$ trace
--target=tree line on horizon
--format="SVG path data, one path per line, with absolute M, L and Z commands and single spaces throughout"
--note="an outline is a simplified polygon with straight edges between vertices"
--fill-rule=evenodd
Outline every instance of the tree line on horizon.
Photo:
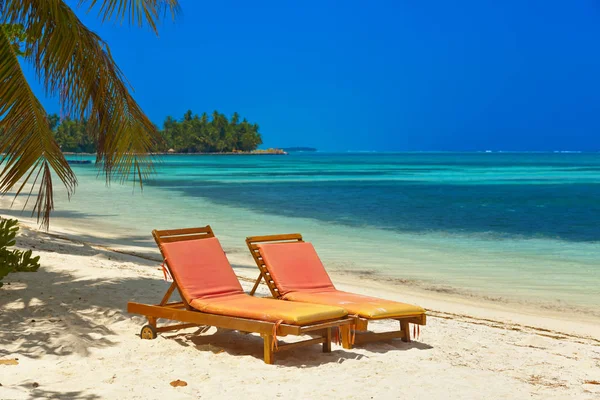
M 163 126 L 159 131 L 162 141 L 155 146 L 153 152 L 202 153 L 246 151 L 256 150 L 262 142 L 258 124 L 253 124 L 244 119 L 235 111 L 229 119 L 225 114 L 215 111 L 209 116 L 206 112 L 201 115 L 194 114 L 189 109 L 180 120 L 167 116 L 164 121 Z M 95 153 L 97 149 L 96 135 L 88 127 L 87 120 L 74 120 L 67 117 L 61 120 L 58 115 L 52 113 L 49 117 L 50 127 L 54 134 L 55 139 L 63 152 L 74 152 Z

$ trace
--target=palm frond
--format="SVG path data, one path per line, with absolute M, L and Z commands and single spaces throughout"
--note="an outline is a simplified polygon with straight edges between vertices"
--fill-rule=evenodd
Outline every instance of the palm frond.
M 143 112 L 130 93 L 130 87 L 114 60 L 106 43 L 98 36 L 85 27 L 70 8 L 61 0 L 4 0 L 3 22 L 23 24 L 27 30 L 26 55 L 25 60 L 31 62 L 38 77 L 44 84 L 48 95 L 59 97 L 64 113 L 78 119 L 87 118 L 89 128 L 94 134 L 98 143 L 97 161 L 102 165 L 108 183 L 116 176 L 123 182 L 133 176 L 142 182 L 152 171 L 152 161 L 148 153 L 160 138 L 156 128 Z M 122 6 L 110 8 L 116 2 L 108 2 L 108 10 L 121 10 L 125 7 L 149 7 L 163 2 L 149 1 L 118 2 Z
M 41 176 L 37 200 L 34 208 L 44 227 L 48 226 L 50 213 L 53 209 L 52 169 L 65 185 L 69 196 L 73 193 L 77 180 L 55 141 L 47 119 L 45 110 L 30 88 L 23 74 L 14 48 L 3 30 L 0 30 L 0 133 L 0 148 L 2 168 L 0 175 L 0 192 L 4 194 L 21 182 L 16 193 L 17 197 L 37 170 L 36 178 L 29 195 L 30 197 L 37 181 Z
M 158 33 L 157 24 L 161 18 L 170 13 L 173 18 L 180 12 L 180 8 L 178 0 L 79 0 L 79 5 L 88 4 L 88 12 L 96 6 L 99 6 L 99 15 L 103 21 L 114 19 L 120 22 L 128 20 L 131 25 L 137 24 L 139 26 L 143 26 L 144 22 L 148 23 L 155 33 Z

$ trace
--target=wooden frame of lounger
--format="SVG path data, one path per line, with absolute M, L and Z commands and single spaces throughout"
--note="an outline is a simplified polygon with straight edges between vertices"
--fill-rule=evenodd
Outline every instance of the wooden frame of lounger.
M 154 328 L 155 333 L 177 330 L 197 326 L 211 326 L 251 333 L 259 333 L 264 341 L 264 362 L 271 365 L 274 361 L 274 352 L 291 349 L 302 346 L 322 343 L 323 352 L 331 352 L 332 328 L 339 327 L 342 332 L 349 331 L 349 326 L 354 323 L 353 319 L 348 317 L 306 325 L 299 325 L 279 324 L 276 332 L 278 336 L 295 335 L 306 335 L 317 336 L 311 339 L 290 343 L 283 343 L 277 342 L 277 346 L 273 346 L 275 323 L 251 319 L 207 313 L 196 310 L 185 300 L 173 275 L 173 281 L 158 305 L 152 305 L 129 302 L 127 308 L 128 312 L 146 316 L 150 326 Z M 209 238 L 215 236 L 210 226 L 205 227 L 170 230 L 153 230 L 152 234 L 163 256 L 162 243 Z M 159 318 L 182 322 L 177 324 L 158 326 L 156 322 Z M 176 288 L 179 292 L 182 302 L 168 302 Z
M 356 322 L 353 326 L 354 330 L 359 332 L 355 335 L 353 343 L 350 339 L 350 330 L 345 330 L 341 331 L 342 341 L 343 348 L 350 349 L 355 344 L 398 338 L 406 342 L 410 342 L 411 338 L 409 324 L 426 325 L 426 314 L 419 314 L 417 315 L 406 316 L 395 318 L 383 318 L 386 319 L 393 319 L 399 321 L 400 329 L 387 332 L 372 332 L 368 331 L 368 325 L 369 319 L 357 316 L 354 316 Z M 261 256 L 257 245 L 260 243 L 284 243 L 303 242 L 302 234 L 297 233 L 291 234 L 284 234 L 246 237 L 246 242 L 255 262 L 259 269 L 260 273 L 250 293 L 254 295 L 260 283 L 264 279 L 273 297 L 277 299 L 281 299 L 279 291 L 268 270 Z

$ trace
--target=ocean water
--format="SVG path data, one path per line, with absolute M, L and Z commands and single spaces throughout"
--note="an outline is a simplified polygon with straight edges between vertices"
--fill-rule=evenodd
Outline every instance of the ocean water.
M 142 246 L 153 246 L 150 230 L 211 224 L 229 253 L 246 253 L 244 238 L 249 235 L 299 232 L 314 244 L 329 269 L 354 273 L 431 290 L 504 301 L 528 302 L 559 310 L 576 307 L 593 313 L 600 309 L 600 154 L 420 153 L 350 153 L 346 154 L 301 153 L 285 156 L 164 156 L 157 162 L 157 173 L 142 190 L 114 184 L 108 189 L 93 165 L 74 165 L 80 184 L 71 202 L 57 194 L 55 220 L 58 225 L 67 222 L 71 227 L 112 233 L 112 244 L 127 242 Z

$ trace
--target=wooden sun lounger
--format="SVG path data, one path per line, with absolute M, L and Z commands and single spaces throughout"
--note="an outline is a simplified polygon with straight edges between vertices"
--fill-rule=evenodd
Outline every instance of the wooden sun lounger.
M 380 318 L 372 318 L 357 314 L 353 314 L 351 310 L 347 309 L 355 319 L 355 323 L 352 327 L 357 334 L 351 337 L 350 330 L 343 330 L 342 335 L 342 346 L 348 350 L 354 344 L 359 344 L 368 342 L 398 338 L 406 342 L 411 342 L 410 324 L 421 325 L 426 325 L 426 311 L 418 307 L 400 303 L 371 298 L 372 299 L 404 306 L 410 311 Z M 287 234 L 260 236 L 247 237 L 246 243 L 260 271 L 259 275 L 250 293 L 254 295 L 261 281 L 264 280 L 274 298 L 278 299 L 296 301 L 288 298 L 282 291 L 272 273 L 261 254 L 261 245 L 270 244 L 301 243 L 305 243 L 301 234 Z M 393 319 L 399 321 L 400 329 L 388 332 L 377 333 L 368 331 L 368 322 L 375 319 Z M 318 304 L 334 304 L 320 298 Z M 318 268 L 322 268 L 322 273 L 329 278 L 324 268 L 320 262 Z M 337 291 L 331 283 L 332 290 L 341 293 L 346 293 Z M 286 268 L 279 264 L 278 268 Z M 356 296 L 363 297 L 359 295 L 350 294 Z
M 202 240 L 215 237 L 210 225 L 205 227 L 171 230 L 154 230 L 152 233 L 165 259 L 165 263 L 171 274 L 173 281 L 158 305 L 152 305 L 129 302 L 127 308 L 128 312 L 147 316 L 148 324 L 142 327 L 140 337 L 144 339 L 155 339 L 158 333 L 182 329 L 197 326 L 211 326 L 251 333 L 259 333 L 264 340 L 264 362 L 271 365 L 274 360 L 274 352 L 291 349 L 301 346 L 322 343 L 323 352 L 331 352 L 332 329 L 338 328 L 343 332 L 349 331 L 349 326 L 354 322 L 352 318 L 348 318 L 345 311 L 340 309 L 328 308 L 337 312 L 343 313 L 341 317 L 303 324 L 294 324 L 249 318 L 237 315 L 225 315 L 217 313 L 202 312 L 194 308 L 190 303 L 196 301 L 188 299 L 186 290 L 182 290 L 181 281 L 183 274 L 176 272 L 174 265 L 169 264 L 165 250 L 166 244 L 178 242 Z M 281 343 L 277 341 L 277 336 L 288 335 L 312 335 L 312 339 L 291 343 Z M 175 324 L 158 326 L 157 319 L 166 319 L 179 322 Z M 182 301 L 169 302 L 170 297 L 177 288 Z M 242 292 L 235 295 L 243 303 L 245 295 L 248 299 L 257 299 Z M 210 303 L 218 306 L 219 302 L 211 298 Z M 270 303 L 276 301 L 271 299 L 260 299 Z M 251 301 L 251 307 L 256 305 L 255 301 Z M 235 277 L 230 265 L 230 273 Z M 202 254 L 196 256 L 201 259 Z

